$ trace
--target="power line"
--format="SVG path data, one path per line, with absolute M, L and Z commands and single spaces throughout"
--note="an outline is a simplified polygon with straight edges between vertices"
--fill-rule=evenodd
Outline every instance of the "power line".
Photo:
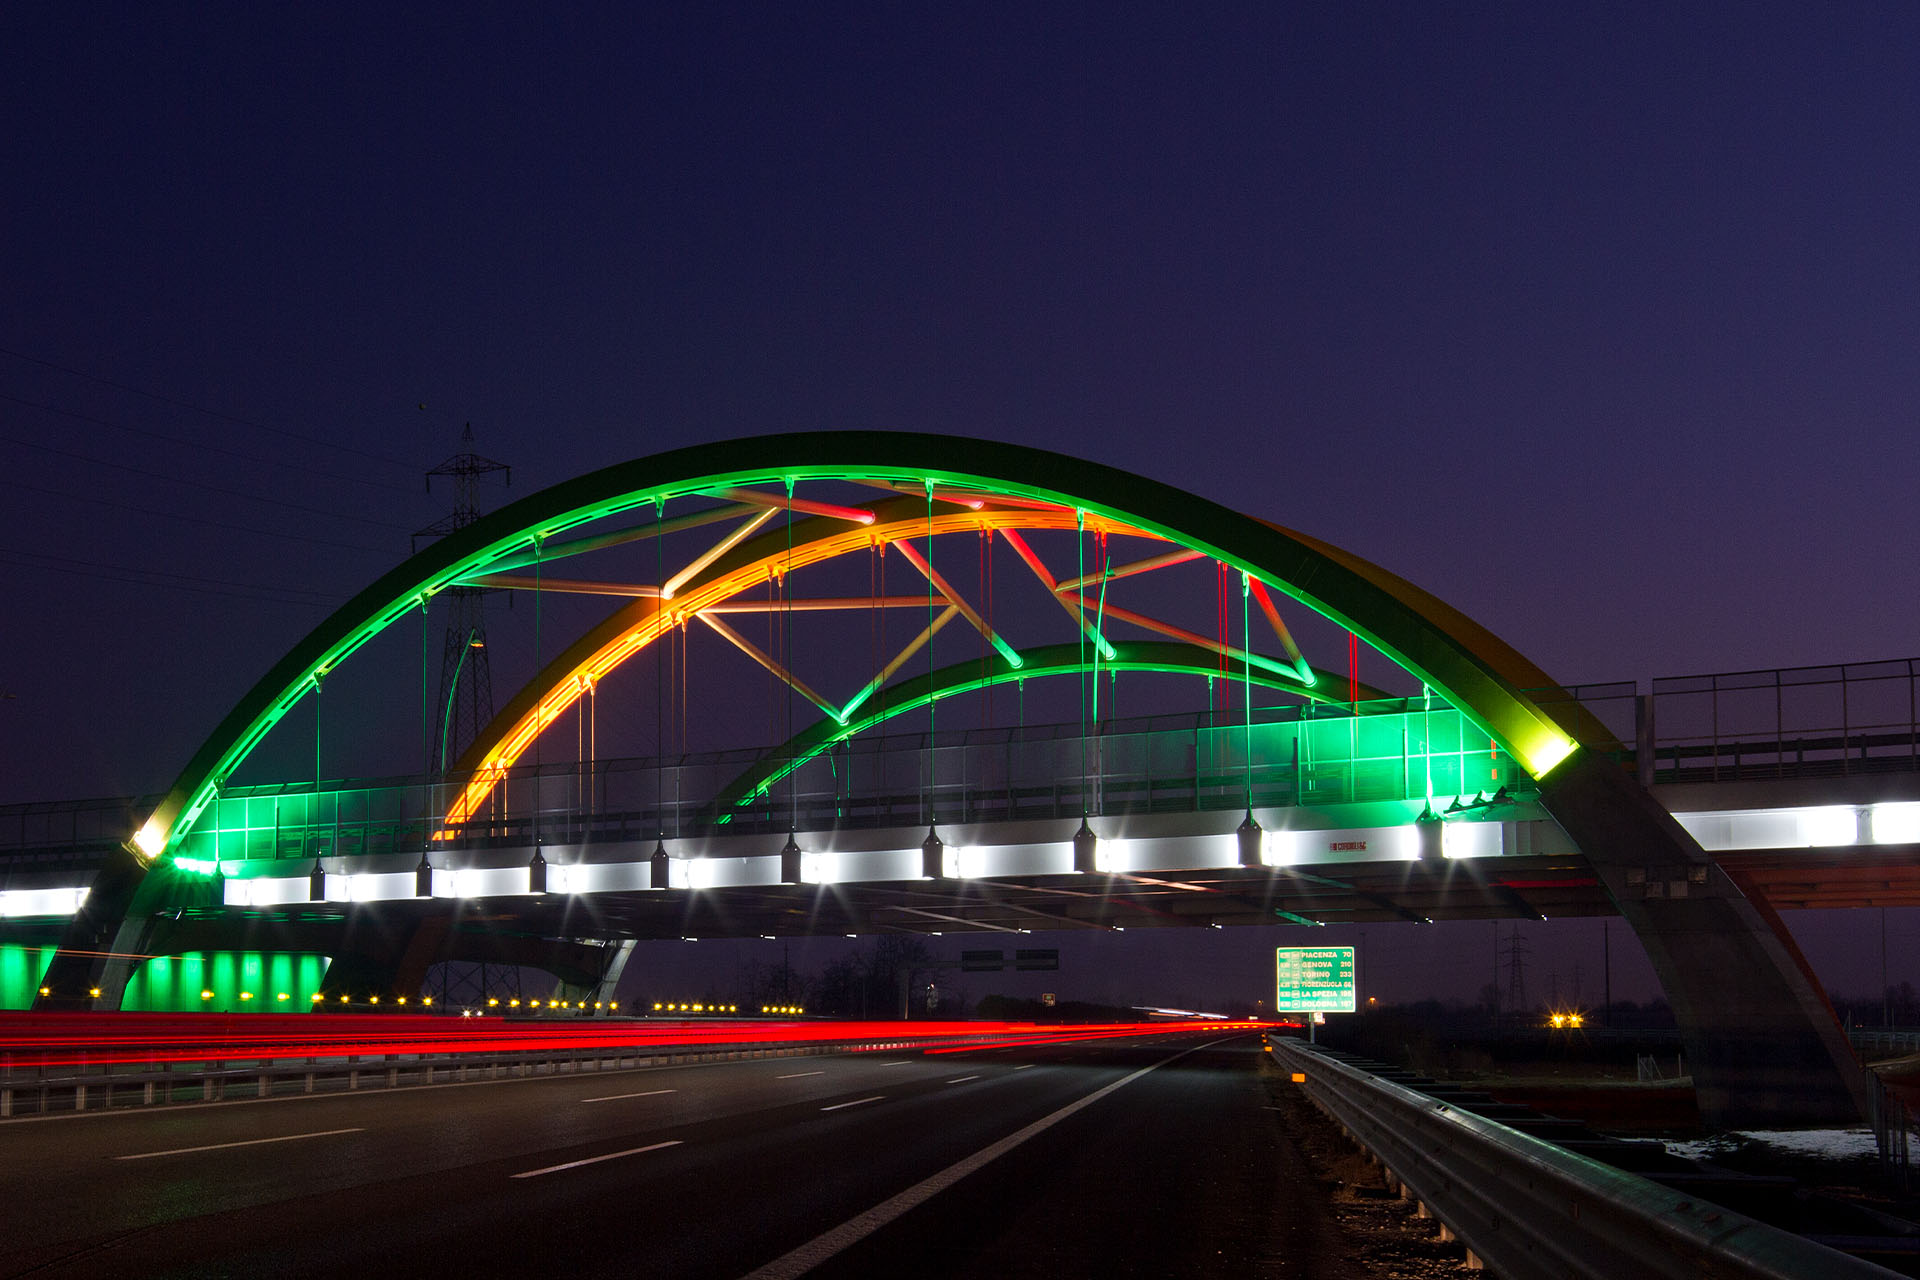
M 413 464 L 387 456 L 234 415 L 76 369 L 8 348 L 0 347 L 0 353 L 42 367 L 232 423 L 255 428 L 290 438 L 412 470 Z
M 220 521 L 204 517 L 114 501 L 102 498 L 72 493 L 19 481 L 11 481 L 7 487 L 44 494 L 66 500 L 86 502 L 134 513 L 154 516 L 259 536 L 278 538 L 349 550 L 386 554 L 391 553 L 392 549 Z
M 413 488 L 344 472 L 331 471 L 302 462 L 290 462 L 251 454 L 150 429 L 130 425 L 72 410 L 57 407 L 0 392 L 0 400 L 16 404 L 30 409 L 191 448 L 218 454 L 248 462 L 326 476 L 336 480 L 400 492 L 413 493 Z
M 227 496 L 283 507 L 308 514 L 358 522 L 386 529 L 409 532 L 407 526 L 360 516 L 308 506 L 175 476 L 123 463 L 116 462 L 8 435 L 0 435 L 0 440 L 93 465 L 107 467 L 172 483 L 180 484 Z
M 312 592 L 305 589 L 233 582 L 50 555 L 0 547 L 0 560 L 19 566 L 170 589 L 261 600 L 308 607 L 327 607 L 343 601 L 346 597 L 333 593 Z

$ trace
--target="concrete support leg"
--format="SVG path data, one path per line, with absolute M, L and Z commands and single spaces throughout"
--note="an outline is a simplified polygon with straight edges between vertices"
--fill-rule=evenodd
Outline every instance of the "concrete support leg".
M 1615 764 L 1582 750 L 1562 763 L 1541 781 L 1541 800 L 1592 863 L 1616 905 L 1643 943 L 1675 1011 L 1704 1122 L 1721 1128 L 1857 1122 L 1866 1115 L 1866 1077 L 1830 1007 L 1775 914 L 1749 899 L 1633 777 Z

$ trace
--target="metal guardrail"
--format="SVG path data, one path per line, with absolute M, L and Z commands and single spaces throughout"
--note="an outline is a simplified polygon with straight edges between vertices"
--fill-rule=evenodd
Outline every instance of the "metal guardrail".
M 1909 1053 L 1920 1052 L 1920 1028 L 1850 1028 L 1847 1033 L 1854 1048 L 1862 1050 L 1871 1049 L 1899 1053 Z
M 1308 1097 L 1383 1165 L 1395 1183 L 1466 1246 L 1474 1260 L 1509 1280 L 1581 1277 L 1604 1280 L 1625 1276 L 1696 1280 L 1740 1277 L 1749 1280 L 1837 1280 L 1895 1276 L 1894 1272 L 1564 1149 L 1347 1065 L 1290 1038 L 1268 1037 L 1277 1060 L 1303 1080 Z
M 664 1047 L 647 1051 L 599 1047 L 593 1049 L 426 1055 L 397 1054 L 295 1059 L 232 1060 L 76 1069 L 68 1067 L 0 1070 L 0 1119 L 143 1106 L 237 1100 L 379 1088 L 418 1087 L 577 1073 L 621 1071 L 725 1061 L 907 1049 L 909 1042 L 862 1040 L 801 1045 L 745 1043 L 714 1047 Z

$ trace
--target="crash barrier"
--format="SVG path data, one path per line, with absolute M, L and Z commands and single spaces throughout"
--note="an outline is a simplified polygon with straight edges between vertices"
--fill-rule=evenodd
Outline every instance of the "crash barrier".
M 1670 1277 L 1674 1280 L 1889 1277 L 1896 1273 L 1563 1148 L 1336 1060 L 1321 1049 L 1288 1037 L 1269 1036 L 1272 1053 L 1315 1103 L 1381 1164 L 1401 1192 L 1466 1247 L 1471 1262 L 1508 1279 Z
M 234 1060 L 109 1065 L 92 1068 L 67 1067 L 12 1069 L 0 1064 L 0 1118 L 142 1106 L 265 1098 L 285 1095 L 454 1084 L 577 1073 L 615 1071 L 768 1058 L 897 1050 L 925 1047 L 913 1042 L 860 1040 L 803 1045 L 741 1044 L 715 1048 L 620 1050 L 613 1047 L 486 1053 L 349 1055 L 329 1058 Z

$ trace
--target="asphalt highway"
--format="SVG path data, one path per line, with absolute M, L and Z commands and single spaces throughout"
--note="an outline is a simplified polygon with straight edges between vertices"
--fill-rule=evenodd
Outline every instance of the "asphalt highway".
M 1257 1035 L 1150 1038 L 943 1054 L 900 1052 L 791 1058 L 21 1120 L 0 1124 L 0 1277 L 535 1276 L 577 1277 L 994 1276 L 1340 1275 L 1333 1236 L 1259 1080 Z

